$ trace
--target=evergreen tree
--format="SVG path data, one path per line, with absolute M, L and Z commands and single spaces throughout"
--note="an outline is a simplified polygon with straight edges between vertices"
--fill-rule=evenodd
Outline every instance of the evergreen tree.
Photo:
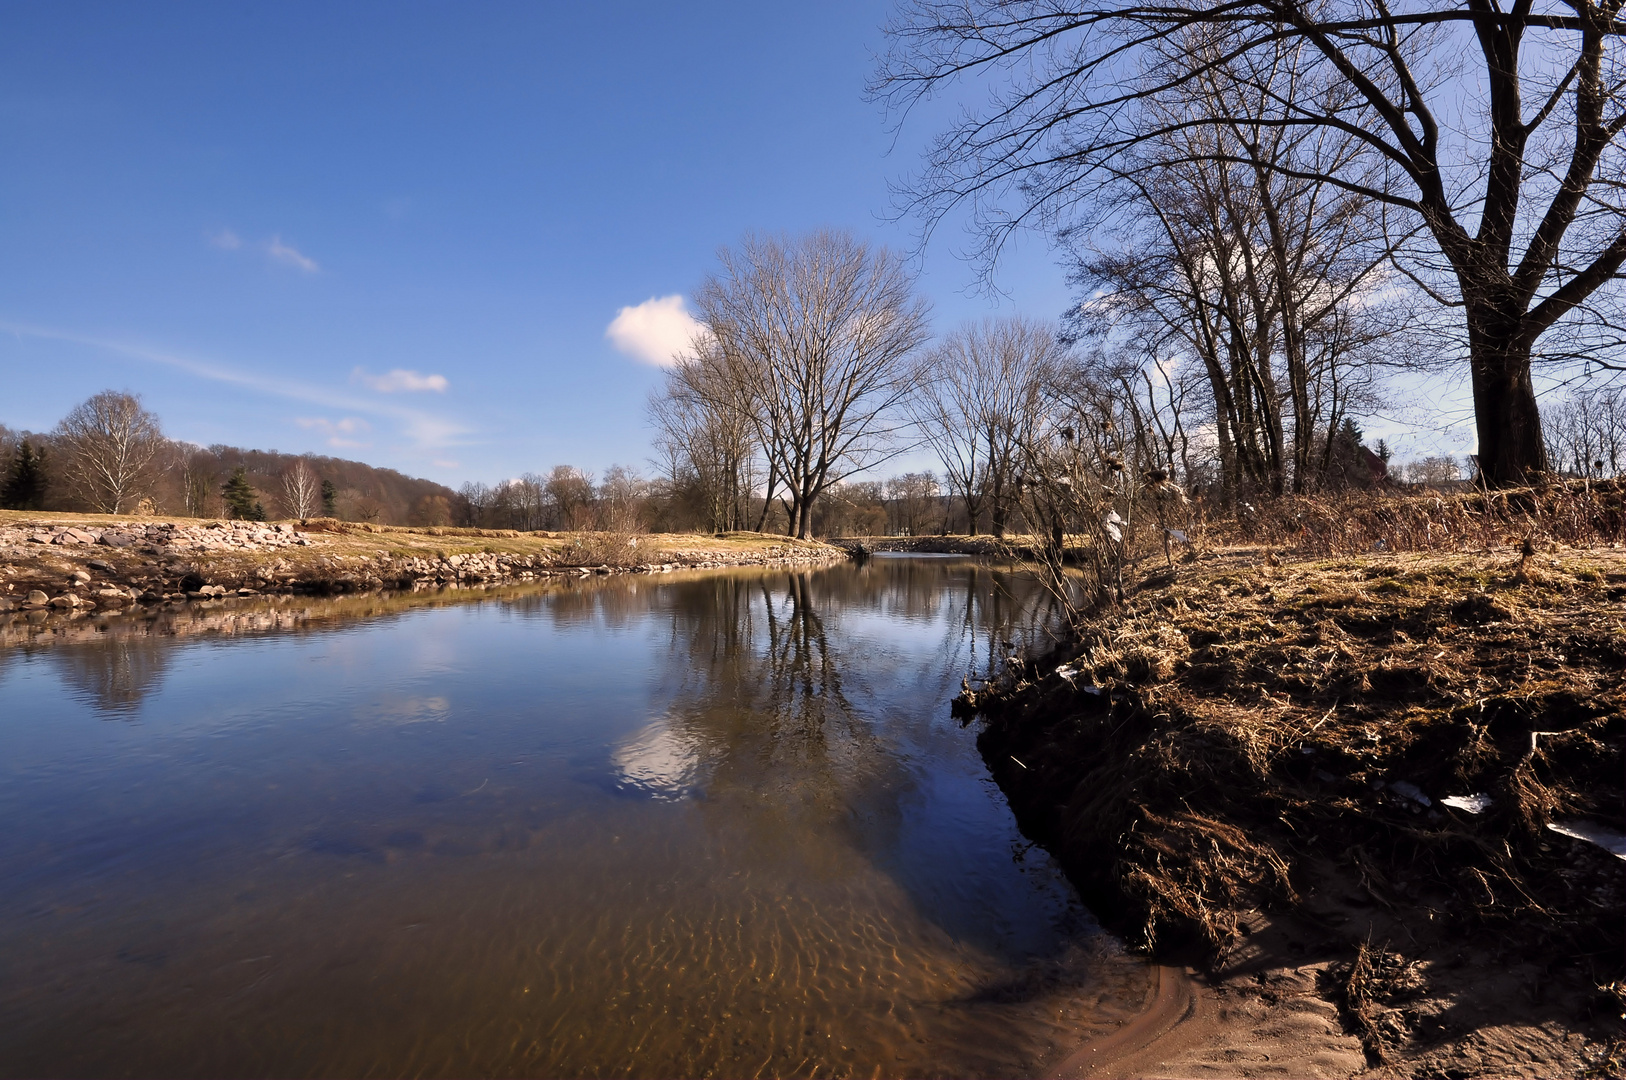
M 29 442 L 24 441 L 14 457 L 0 492 L 0 507 L 17 510 L 43 510 L 46 492 L 49 481 L 46 471 L 45 450 L 35 451 Z
M 263 520 L 263 511 L 256 517 L 257 502 L 256 493 L 246 478 L 246 469 L 242 466 L 237 466 L 223 487 L 222 493 L 228 518 L 243 520 Z
M 324 516 L 331 517 L 337 517 L 336 507 L 337 491 L 335 486 L 331 480 L 325 479 L 321 482 L 320 497 Z

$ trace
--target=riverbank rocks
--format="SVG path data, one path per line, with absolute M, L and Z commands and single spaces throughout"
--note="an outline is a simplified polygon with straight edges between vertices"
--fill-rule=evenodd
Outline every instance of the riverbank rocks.
M 237 521 L 182 525 L 172 522 L 148 522 L 116 523 L 103 527 L 0 527 L 0 546 L 28 543 L 47 545 L 83 546 L 98 545 L 117 549 L 138 548 L 160 555 L 235 550 L 246 551 L 311 546 L 313 540 L 290 525 Z

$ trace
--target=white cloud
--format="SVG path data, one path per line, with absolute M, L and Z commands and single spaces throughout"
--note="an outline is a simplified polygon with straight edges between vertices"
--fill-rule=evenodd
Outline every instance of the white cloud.
M 619 351 L 638 360 L 661 367 L 671 367 L 680 355 L 688 352 L 703 328 L 685 309 L 683 296 L 675 295 L 650 299 L 635 306 L 622 307 L 604 334 Z
M 273 236 L 267 245 L 266 251 L 273 260 L 295 267 L 306 273 L 318 273 L 320 268 L 316 261 L 306 256 L 291 246 L 283 244 L 279 236 Z
M 313 430 L 326 436 L 328 445 L 336 447 L 361 448 L 372 444 L 351 437 L 371 430 L 371 424 L 358 417 L 344 417 L 336 421 L 323 418 L 296 418 L 295 423 L 308 430 Z
M 207 240 L 211 246 L 225 250 L 235 250 L 241 247 L 242 242 L 239 236 L 229 229 L 222 229 L 217 232 L 208 236 Z
M 423 375 L 415 371 L 397 368 L 383 375 L 371 375 L 358 366 L 352 373 L 352 382 L 358 382 L 382 393 L 430 391 L 441 393 L 447 389 L 448 381 L 443 375 L 435 374 Z

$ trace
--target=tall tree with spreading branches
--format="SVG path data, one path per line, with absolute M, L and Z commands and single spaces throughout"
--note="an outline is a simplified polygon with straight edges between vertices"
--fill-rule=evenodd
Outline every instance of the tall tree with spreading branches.
M 907 189 L 909 205 L 933 225 L 953 209 L 969 207 L 980 227 L 988 267 L 1011 232 L 1025 227 L 1064 228 L 1121 178 L 1130 152 L 1150 140 L 1201 128 L 1224 131 L 1302 130 L 1355 138 L 1363 152 L 1331 168 L 1276 162 L 1217 140 L 1193 140 L 1198 159 L 1269 169 L 1283 176 L 1319 180 L 1374 201 L 1388 212 L 1396 242 L 1392 265 L 1440 303 L 1460 310 L 1484 477 L 1494 484 L 1518 483 L 1547 466 L 1532 375 L 1532 361 L 1546 356 L 1619 366 L 1621 271 L 1626 261 L 1626 68 L 1620 0 L 1420 1 L 1398 6 L 1379 0 L 1234 0 L 1226 3 L 1068 4 L 1061 0 L 905 0 L 890 28 L 890 46 L 873 93 L 903 109 L 962 80 L 999 74 L 993 101 L 936 138 L 923 171 Z M 1224 107 L 1204 116 L 1164 107 L 1194 80 L 1220 80 Z M 1274 93 L 1282 56 L 1291 55 L 1317 93 Z
M 60 423 L 55 434 L 64 462 L 69 485 L 95 512 L 117 514 L 132 508 L 150 486 L 156 461 L 165 444 L 156 416 L 142 408 L 138 397 L 125 393 L 104 390 L 74 408 Z
M 831 485 L 879 460 L 899 420 L 898 411 L 911 383 L 911 356 L 927 337 L 927 305 L 916 294 L 902 258 L 884 249 L 874 249 L 845 232 L 822 230 L 796 239 L 750 236 L 737 248 L 720 251 L 721 268 L 703 283 L 695 298 L 704 331 L 697 358 L 716 366 L 720 391 L 730 395 L 739 414 L 749 417 L 778 484 L 785 488 L 791 536 L 810 537 L 814 503 Z

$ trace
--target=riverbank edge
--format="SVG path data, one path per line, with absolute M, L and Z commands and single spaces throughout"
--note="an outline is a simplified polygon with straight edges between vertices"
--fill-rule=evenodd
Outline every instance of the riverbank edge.
M 1609 690 L 1591 718 L 1537 710 L 1521 723 L 1484 724 L 1486 767 L 1459 782 L 1501 773 L 1497 796 L 1529 783 L 1556 796 L 1540 813 L 1600 811 L 1619 829 L 1619 776 L 1599 804 L 1555 763 L 1581 739 L 1603 739 L 1610 762 L 1620 761 L 1623 724 L 1618 664 L 1626 649 L 1617 616 L 1626 570 L 1621 551 L 1567 552 L 1536 567 L 1514 549 L 1463 556 L 1357 558 L 1272 567 L 1261 552 L 1228 553 L 1229 566 L 1147 575 L 1128 607 L 1043 657 L 1015 657 L 1003 680 L 967 692 L 956 706 L 983 719 L 978 746 L 1026 834 L 1050 849 L 1103 922 L 1156 959 L 1165 978 L 1188 982 L 1191 994 L 1177 1021 L 1163 1017 L 1144 1038 L 1087 1043 L 1054 1067 L 1063 1076 L 1295 1075 L 1472 1076 L 1619 1075 L 1624 1061 L 1620 959 L 1574 963 L 1552 957 L 1598 911 L 1496 911 L 1495 899 L 1468 918 L 1422 874 L 1411 881 L 1376 849 L 1350 848 L 1351 835 L 1436 837 L 1431 855 L 1487 840 L 1507 844 L 1509 867 L 1584 878 L 1602 892 L 1606 924 L 1621 911 L 1621 862 L 1586 842 L 1521 827 L 1513 808 L 1472 815 L 1438 805 L 1445 776 L 1407 758 L 1441 751 L 1437 739 L 1386 759 L 1434 789 L 1431 810 L 1409 796 L 1422 793 L 1396 773 L 1389 784 L 1334 784 L 1314 807 L 1283 814 L 1273 765 L 1198 782 L 1174 761 L 1180 739 L 1212 742 L 1219 760 L 1227 722 L 1201 706 L 1272 711 L 1283 686 L 1262 677 L 1226 619 L 1242 613 L 1220 600 L 1231 589 L 1264 593 L 1257 611 L 1284 631 L 1301 622 L 1315 645 L 1335 641 L 1340 620 L 1375 640 L 1385 619 L 1394 654 L 1474 654 L 1478 637 L 1527 619 L 1575 652 L 1604 648 L 1556 676 Z M 1404 742 L 1408 727 L 1438 735 L 1450 695 L 1405 684 L 1415 670 L 1400 662 L 1372 675 L 1382 691 L 1360 701 L 1300 693 L 1298 731 L 1310 733 L 1344 711 L 1377 743 Z M 1135 844 L 1188 889 L 1186 910 L 1148 884 L 1148 864 L 1125 856 Z M 1567 728 L 1548 751 L 1493 760 L 1536 728 Z M 1278 753 L 1338 769 L 1319 741 Z M 1103 797 L 1133 801 L 1135 813 L 1108 822 L 1095 816 Z M 1413 579 L 1432 582 L 1404 612 L 1390 606 Z M 1151 623 L 1172 621 L 1205 629 L 1177 639 Z M 1515 686 L 1485 687 L 1479 703 L 1507 701 Z M 1421 642 L 1410 642 L 1401 624 L 1416 633 L 1430 609 L 1437 618 Z M 1322 816 L 1344 824 L 1321 835 L 1303 825 Z M 1592 638 L 1571 633 L 1590 619 L 1599 625 Z
M 330 521 L 253 523 L 181 518 L 135 519 L 105 515 L 0 514 L 0 613 L 118 611 L 143 606 L 265 595 L 340 595 L 357 592 L 521 583 L 556 578 L 737 567 L 812 568 L 848 560 L 849 552 L 831 545 L 762 534 L 693 535 L 683 534 L 522 533 L 510 530 L 392 527 Z

